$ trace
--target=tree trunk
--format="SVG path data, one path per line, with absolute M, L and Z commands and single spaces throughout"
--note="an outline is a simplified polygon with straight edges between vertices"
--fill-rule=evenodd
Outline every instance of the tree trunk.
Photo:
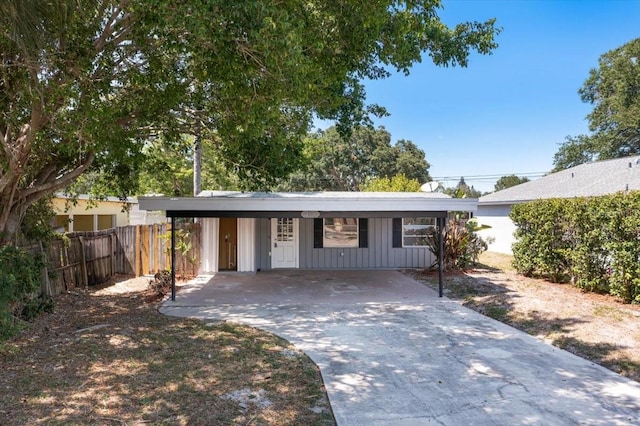
M 19 211 L 12 210 L 2 222 L 0 222 L 0 246 L 3 246 L 7 244 L 16 244 L 16 237 L 21 221 L 22 216 Z

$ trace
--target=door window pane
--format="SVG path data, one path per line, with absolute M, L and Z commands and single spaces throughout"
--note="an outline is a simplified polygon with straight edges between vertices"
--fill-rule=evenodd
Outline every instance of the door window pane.
M 278 218 L 277 221 L 276 237 L 276 241 L 294 241 L 294 235 L 293 218 Z

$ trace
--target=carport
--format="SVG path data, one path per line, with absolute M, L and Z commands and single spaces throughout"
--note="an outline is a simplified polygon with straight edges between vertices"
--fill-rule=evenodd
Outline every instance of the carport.
M 335 269 L 380 269 L 425 268 L 437 263 L 439 272 L 440 292 L 442 297 L 443 233 L 448 215 L 452 212 L 475 212 L 477 199 L 456 199 L 441 193 L 327 192 L 284 193 L 205 191 L 196 197 L 139 197 L 139 205 L 142 210 L 163 210 L 172 222 L 171 243 L 172 265 L 175 265 L 176 218 L 200 218 L 202 226 L 201 273 L 215 273 L 225 270 L 248 272 L 276 269 L 330 270 Z M 429 233 L 436 236 L 439 258 L 435 258 L 426 241 Z M 172 300 L 175 300 L 175 270 L 172 266 Z

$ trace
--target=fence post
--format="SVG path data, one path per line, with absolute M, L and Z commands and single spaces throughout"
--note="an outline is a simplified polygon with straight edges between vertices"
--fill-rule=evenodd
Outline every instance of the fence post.
M 153 236 L 152 240 L 154 248 L 154 258 L 153 273 L 160 271 L 161 267 L 161 252 L 162 248 L 159 239 L 160 235 L 158 225 L 153 223 Z
M 49 277 L 48 268 L 48 257 L 43 245 L 42 242 L 39 242 L 39 247 L 42 258 L 43 265 L 42 272 L 41 284 L 42 284 L 41 288 L 42 292 L 45 296 L 54 296 Z
M 115 229 L 113 229 L 109 234 L 109 257 L 110 261 L 109 263 L 110 269 L 109 274 L 111 277 L 115 275 Z
M 81 250 L 81 257 L 80 261 L 83 284 L 83 287 L 86 288 L 88 287 L 88 275 L 86 257 L 86 250 L 83 236 L 79 235 L 78 238 L 80 244 Z M 73 262 L 68 262 L 71 263 Z
M 141 276 L 141 250 L 142 252 L 141 243 L 141 225 L 136 225 L 135 230 L 134 256 L 135 260 L 135 267 L 134 276 Z

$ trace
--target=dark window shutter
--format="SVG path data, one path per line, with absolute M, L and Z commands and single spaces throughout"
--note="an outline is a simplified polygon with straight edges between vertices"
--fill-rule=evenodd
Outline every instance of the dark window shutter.
M 362 248 L 367 248 L 368 246 L 368 218 L 360 218 L 359 221 L 358 225 L 359 239 L 359 247 Z
M 316 248 L 323 248 L 323 219 L 321 218 L 316 218 L 315 220 L 314 218 L 313 231 L 314 240 L 313 247 Z
M 393 218 L 392 225 L 392 247 L 397 248 L 402 248 L 402 218 Z

